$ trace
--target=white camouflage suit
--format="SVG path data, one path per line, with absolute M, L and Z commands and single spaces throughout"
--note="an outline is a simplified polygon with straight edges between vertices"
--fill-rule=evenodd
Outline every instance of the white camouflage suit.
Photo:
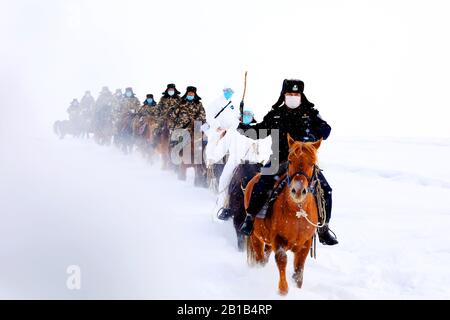
M 225 165 L 224 169 L 219 181 L 219 192 L 215 212 L 228 205 L 228 187 L 231 181 L 234 171 L 237 166 L 245 161 L 256 163 L 264 163 L 268 160 L 271 153 L 271 138 L 260 140 L 253 140 L 244 136 L 237 132 L 237 128 L 239 124 L 239 103 L 232 102 L 215 120 L 214 117 L 230 100 L 226 100 L 223 95 L 208 106 L 207 114 L 207 118 L 210 128 L 205 132 L 208 137 L 208 142 L 205 153 L 208 165 L 220 162 L 228 153 L 228 160 Z M 217 130 L 218 128 L 226 130 L 226 134 L 221 138 Z

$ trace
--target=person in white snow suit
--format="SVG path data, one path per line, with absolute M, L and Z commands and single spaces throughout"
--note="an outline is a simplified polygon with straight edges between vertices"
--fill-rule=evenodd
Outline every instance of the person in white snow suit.
M 221 126 L 216 130 L 220 139 L 212 142 L 212 146 L 207 154 L 209 162 L 219 162 L 224 156 L 228 155 L 228 159 L 225 166 L 219 181 L 219 192 L 217 202 L 218 213 L 221 213 L 217 216 L 221 220 L 226 220 L 231 217 L 231 211 L 228 205 L 228 188 L 233 176 L 233 174 L 237 166 L 244 163 L 249 164 L 264 164 L 269 160 L 270 152 L 270 139 L 256 141 L 244 136 L 237 132 L 237 128 L 239 124 L 239 116 L 229 128 Z M 247 124 L 255 123 L 253 111 L 247 109 L 244 112 L 243 122 Z
M 270 152 L 260 152 L 260 145 L 267 141 L 255 141 L 240 134 L 236 131 L 239 125 L 239 110 L 231 99 L 234 92 L 231 88 L 225 87 L 223 91 L 223 95 L 217 99 L 210 106 L 208 115 L 210 128 L 207 130 L 208 144 L 205 152 L 208 165 L 220 162 L 224 157 L 228 155 L 228 159 L 225 165 L 219 181 L 217 207 L 220 212 L 219 219 L 225 220 L 229 218 L 230 211 L 228 207 L 228 186 L 232 178 L 235 168 L 240 164 L 245 162 L 252 163 L 262 163 L 269 159 Z M 245 113 L 244 120 L 249 124 L 253 122 L 253 113 L 248 109 Z

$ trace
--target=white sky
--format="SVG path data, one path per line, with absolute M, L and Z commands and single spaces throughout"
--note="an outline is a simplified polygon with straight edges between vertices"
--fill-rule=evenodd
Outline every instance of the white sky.
M 96 95 L 105 84 L 111 88 L 133 86 L 141 100 L 148 93 L 154 93 L 158 99 L 167 82 L 175 82 L 182 91 L 189 85 L 196 85 L 206 104 L 217 96 L 225 83 L 231 83 L 240 92 L 244 70 L 249 70 L 249 84 L 246 105 L 254 110 L 260 120 L 277 99 L 283 78 L 300 78 L 306 82 L 305 93 L 331 125 L 335 136 L 450 136 L 448 123 L 450 103 L 448 95 L 450 68 L 449 1 L 332 1 L 264 0 L 252 1 L 174 0 L 170 1 L 110 0 L 0 0 L 0 124 L 2 128 L 22 126 L 27 128 L 30 121 L 35 124 L 34 129 L 49 130 L 52 122 L 66 117 L 65 111 L 70 101 L 88 89 Z M 10 121 L 21 116 L 21 122 Z

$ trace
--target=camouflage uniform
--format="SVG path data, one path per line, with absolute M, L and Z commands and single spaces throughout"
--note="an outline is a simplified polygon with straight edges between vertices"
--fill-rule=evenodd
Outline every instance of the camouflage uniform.
M 112 107 L 111 105 L 113 117 L 114 121 L 118 120 L 119 118 L 121 108 L 123 101 L 123 95 L 120 90 L 116 90 L 116 91 L 112 98 Z
M 139 108 L 138 113 L 141 117 L 151 116 L 149 117 L 155 118 L 156 114 L 156 105 L 157 105 L 152 94 L 147 94 L 147 96 L 145 100 L 144 101 L 144 105 Z M 150 105 L 148 101 L 150 99 L 151 99 L 151 103 Z
M 188 101 L 184 100 L 177 109 L 175 109 L 171 116 L 171 130 L 180 129 L 187 129 L 192 130 L 192 124 L 196 121 L 200 121 L 202 124 L 206 122 L 206 116 L 204 108 L 200 101 Z
M 175 110 L 177 109 L 181 102 L 181 98 L 179 96 L 175 96 L 169 97 L 163 96 L 155 108 L 154 114 L 158 122 L 156 132 L 160 133 L 164 127 L 172 128 L 173 124 L 173 115 Z
M 100 124 L 111 120 L 113 103 L 114 97 L 110 91 L 106 88 L 104 88 L 100 94 L 95 104 L 94 115 L 95 125 L 100 125 Z
M 89 117 L 93 115 L 95 104 L 95 100 L 88 91 L 86 93 L 81 100 L 80 104 L 82 116 Z
M 71 121 L 78 117 L 80 114 L 81 108 L 80 110 L 80 105 L 77 99 L 74 99 L 71 103 L 67 111 L 69 115 L 69 120 L 71 120 Z
M 112 94 L 109 90 L 105 89 L 100 93 L 100 94 L 95 104 L 95 108 L 96 110 L 106 105 L 111 106 L 112 104 L 113 98 L 114 98 Z
M 152 105 L 145 104 L 139 109 L 138 113 L 142 116 L 149 116 L 155 118 L 157 117 L 157 109 L 156 105 L 150 106 Z
M 134 96 L 133 96 L 129 98 L 128 97 L 124 97 L 121 104 L 120 112 L 122 115 L 128 113 L 137 113 L 137 112 L 140 108 L 141 105 L 138 99 Z

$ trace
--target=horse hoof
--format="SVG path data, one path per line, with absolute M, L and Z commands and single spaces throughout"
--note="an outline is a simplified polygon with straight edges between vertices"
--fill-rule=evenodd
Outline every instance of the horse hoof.
M 279 284 L 279 291 L 278 291 L 280 295 L 284 296 L 287 295 L 288 291 L 288 285 L 286 281 L 285 283 L 283 283 Z
M 282 296 L 286 296 L 288 294 L 288 290 L 287 288 L 285 289 L 279 289 L 278 293 Z
M 298 288 L 301 288 L 303 283 L 303 273 L 294 273 L 292 277 L 295 281 L 297 285 Z

